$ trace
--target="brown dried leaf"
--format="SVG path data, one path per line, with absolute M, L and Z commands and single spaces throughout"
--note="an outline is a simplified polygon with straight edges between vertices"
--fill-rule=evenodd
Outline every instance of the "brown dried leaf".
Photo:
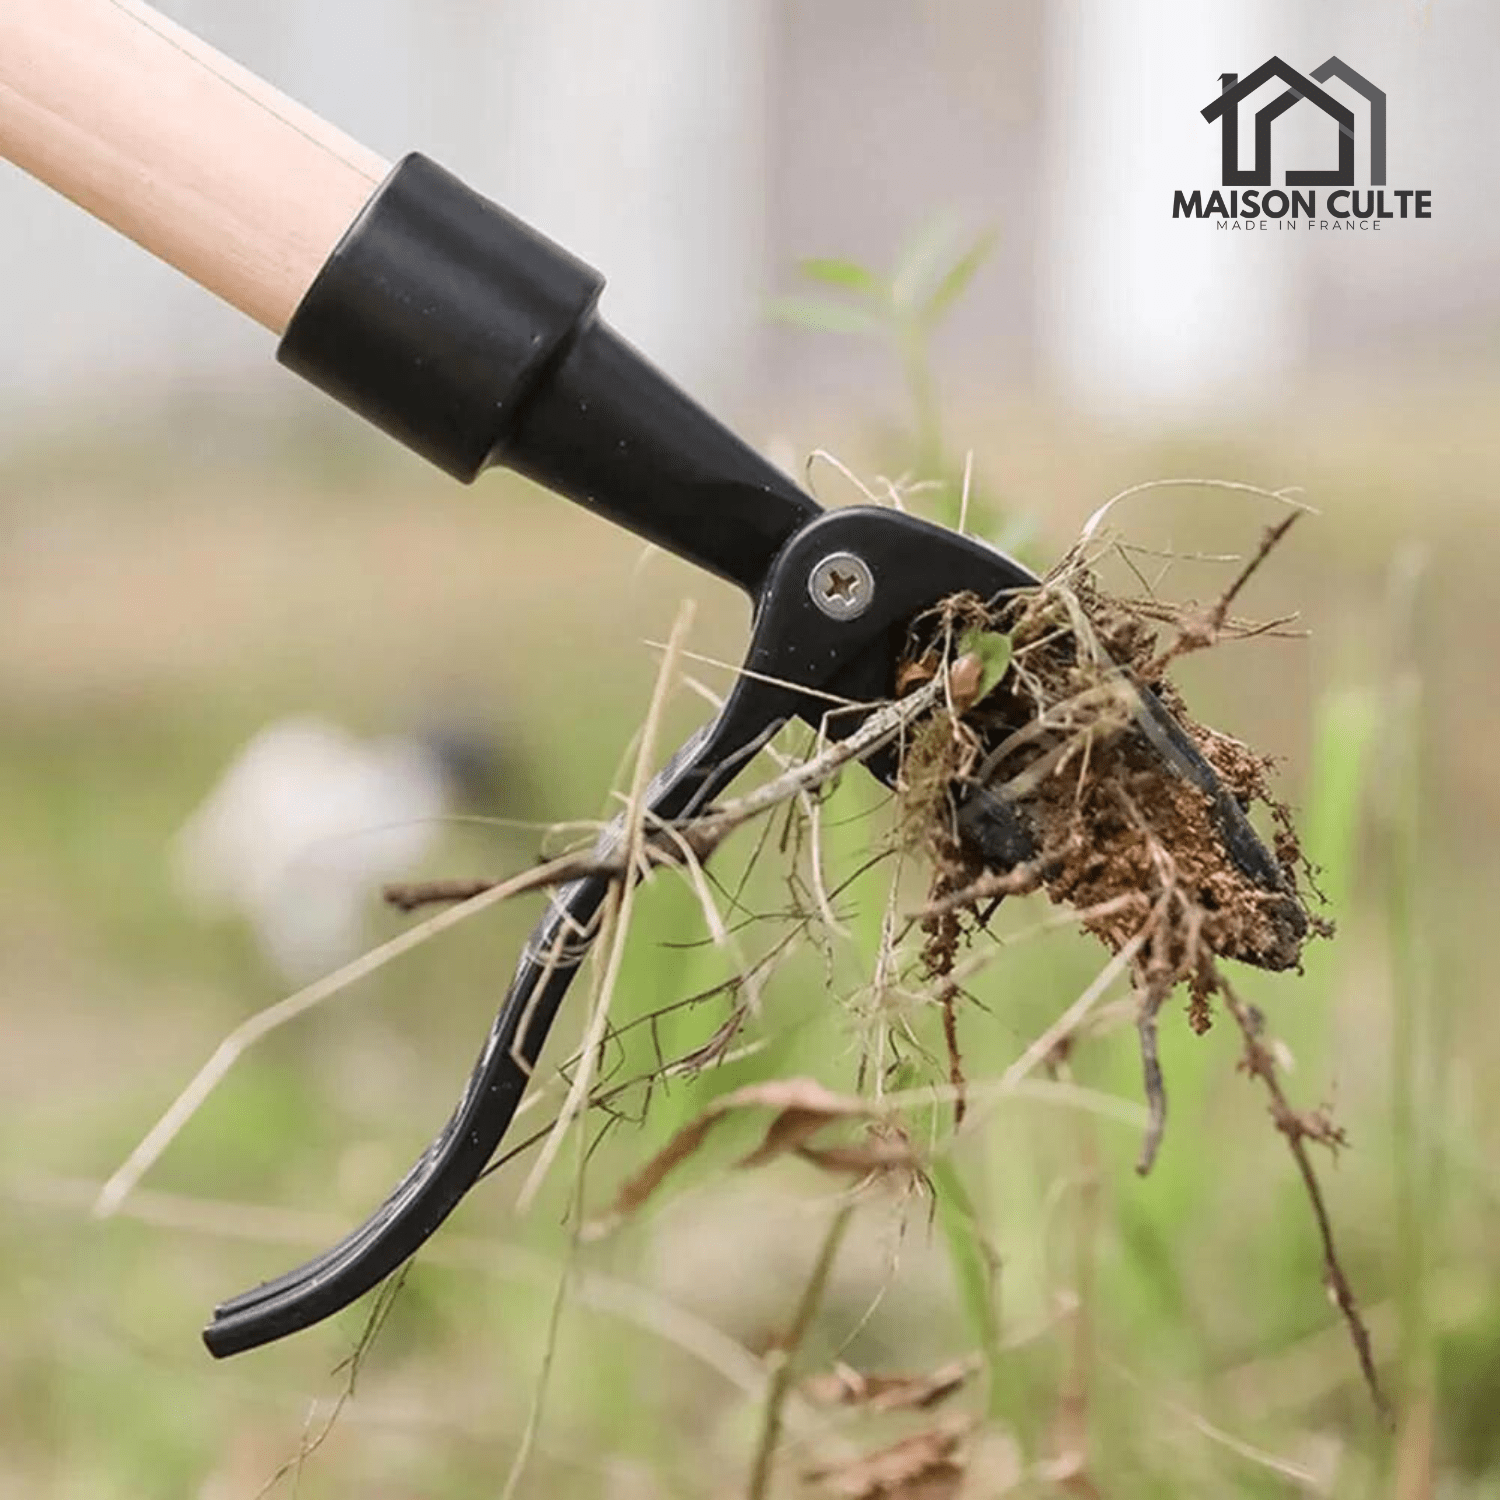
M 761 1143 L 737 1164 L 744 1168 L 760 1166 L 788 1152 L 803 1149 L 810 1136 L 826 1127 L 836 1117 L 817 1111 L 790 1107 L 774 1117 Z
M 837 1116 L 855 1117 L 868 1115 L 871 1111 L 869 1103 L 863 1099 L 834 1093 L 816 1080 L 809 1078 L 789 1078 L 748 1085 L 728 1095 L 715 1106 L 733 1109 L 754 1106 L 760 1106 L 783 1110 L 801 1110 L 824 1114 L 831 1118 Z
M 606 1217 L 588 1226 L 585 1237 L 598 1238 L 622 1219 L 640 1208 L 674 1169 L 693 1155 L 703 1144 L 715 1126 L 731 1112 L 761 1106 L 778 1110 L 760 1146 L 742 1161 L 743 1166 L 756 1165 L 802 1146 L 810 1135 L 834 1119 L 867 1116 L 871 1112 L 865 1101 L 833 1093 L 814 1079 L 796 1078 L 752 1084 L 724 1096 L 677 1132 L 662 1150 L 624 1184 Z
M 824 1170 L 843 1173 L 866 1174 L 906 1169 L 915 1170 L 921 1164 L 908 1140 L 891 1137 L 870 1137 L 858 1142 L 819 1146 L 804 1144 L 798 1146 L 797 1153 L 801 1158 Z
M 825 1172 L 851 1172 L 864 1178 L 882 1173 L 903 1173 L 923 1180 L 922 1164 L 903 1125 L 893 1119 L 874 1119 L 865 1128 L 864 1138 L 855 1142 L 839 1142 L 829 1146 L 802 1145 L 795 1149 L 797 1155 Z
M 895 694 L 897 698 L 903 697 L 909 692 L 931 680 L 936 674 L 939 663 L 935 653 L 929 652 L 919 659 L 906 661 L 898 669 L 895 682 Z
M 618 1221 L 639 1209 L 656 1190 L 669 1173 L 698 1150 L 712 1130 L 724 1117 L 724 1109 L 715 1107 L 680 1129 L 662 1150 L 649 1160 L 643 1168 L 625 1182 L 606 1218 L 589 1226 L 585 1233 L 585 1238 L 598 1238 Z
M 951 1421 L 910 1436 L 884 1448 L 851 1461 L 810 1471 L 806 1477 L 821 1484 L 828 1493 L 849 1500 L 950 1500 L 959 1494 L 964 1475 L 964 1462 L 957 1449 L 969 1427 L 968 1421 Z
M 865 1374 L 841 1364 L 833 1370 L 814 1377 L 805 1383 L 804 1392 L 808 1399 L 826 1405 L 859 1405 L 876 1412 L 932 1408 L 958 1390 L 979 1367 L 979 1359 L 972 1356 L 950 1362 L 931 1372 L 914 1374 Z
M 834 1094 L 812 1079 L 791 1079 L 750 1086 L 729 1097 L 741 1105 L 758 1104 L 778 1108 L 778 1113 L 772 1121 L 761 1143 L 738 1164 L 743 1167 L 762 1165 L 785 1153 L 803 1148 L 811 1136 L 836 1119 L 869 1115 L 869 1106 L 860 1100 Z

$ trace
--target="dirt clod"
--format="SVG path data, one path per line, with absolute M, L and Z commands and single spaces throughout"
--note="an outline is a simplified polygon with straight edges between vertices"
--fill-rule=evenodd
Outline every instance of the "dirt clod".
M 979 624 L 1010 635 L 1014 666 L 997 692 L 915 738 L 906 767 L 908 817 L 920 826 L 935 867 L 922 956 L 929 975 L 944 976 L 982 911 L 983 869 L 1019 864 L 1019 848 L 1048 898 L 1075 909 L 1083 927 L 1116 953 L 1143 934 L 1146 940 L 1135 965 L 1143 990 L 1189 984 L 1191 1023 L 1199 1031 L 1209 1023 L 1209 987 L 1199 976 L 1212 958 L 1234 958 L 1271 970 L 1297 967 L 1307 939 L 1324 928 L 1308 913 L 1301 886 L 1306 870 L 1290 812 L 1270 791 L 1271 760 L 1244 743 L 1193 720 L 1165 672 L 1186 639 L 1200 647 L 1202 610 L 1181 613 L 1177 640 L 1164 645 L 1163 635 L 1175 618 L 1154 600 L 1149 608 L 1105 594 L 1090 570 L 1078 568 L 989 612 L 970 597 L 949 601 L 940 634 Z M 1271 833 L 1263 838 L 1248 817 L 1258 807 Z M 968 888 L 977 894 L 968 907 L 951 899 Z

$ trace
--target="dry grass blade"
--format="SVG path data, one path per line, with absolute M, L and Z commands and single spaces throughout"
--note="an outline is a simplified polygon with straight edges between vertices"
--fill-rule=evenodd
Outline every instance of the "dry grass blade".
M 1142 482 L 1117 493 L 1097 509 L 1087 520 L 1076 543 L 1053 573 L 1070 566 L 1086 555 L 1088 547 L 1098 538 L 1106 520 L 1117 505 L 1135 496 L 1156 491 L 1189 488 L 1206 489 L 1267 499 L 1304 511 L 1315 513 L 1312 507 L 1295 498 L 1296 492 L 1293 488 L 1274 490 L 1243 482 L 1198 478 L 1170 478 Z
M 361 1368 L 395 1303 L 406 1278 L 408 1267 L 403 1267 L 381 1285 L 355 1347 L 338 1368 L 345 1374 L 344 1383 L 322 1423 L 314 1431 L 313 1424 L 319 1403 L 313 1403 L 295 1456 L 277 1469 L 257 1493 L 256 1500 L 262 1500 L 287 1477 L 293 1477 L 295 1491 L 306 1463 L 323 1445 L 331 1435 L 345 1409 L 354 1398 Z
M 1230 606 L 1276 547 L 1285 537 L 1303 513 L 1295 511 L 1265 531 L 1256 551 L 1210 609 L 1184 619 L 1174 641 L 1141 674 L 1147 681 L 1156 680 L 1177 657 L 1215 645 L 1219 641 L 1228 623 Z
M 488 888 L 394 938 L 333 973 L 252 1016 L 229 1033 L 152 1128 L 100 1190 L 94 1211 L 101 1217 L 116 1212 L 137 1184 L 194 1116 L 236 1062 L 252 1045 L 412 950 L 505 899 L 568 878 L 577 861 L 565 857 Z
M 608 933 L 608 948 L 604 969 L 573 1082 L 555 1124 L 518 1196 L 518 1208 L 523 1211 L 531 1205 L 566 1133 L 586 1103 L 593 1080 L 594 1063 L 604 1039 L 610 1006 L 623 959 L 636 883 L 632 877 L 643 856 L 646 814 L 645 795 L 652 773 L 661 716 L 695 610 L 691 601 L 685 601 L 675 620 L 659 670 L 639 742 L 621 842 L 621 862 L 628 875 L 615 883 L 606 904 L 604 931 Z

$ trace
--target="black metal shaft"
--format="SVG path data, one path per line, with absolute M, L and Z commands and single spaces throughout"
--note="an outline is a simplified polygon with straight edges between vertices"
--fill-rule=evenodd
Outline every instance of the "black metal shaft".
M 597 317 L 600 275 L 421 155 L 412 154 L 398 165 L 334 251 L 296 311 L 277 353 L 281 362 L 454 476 L 468 483 L 489 465 L 505 464 L 754 594 L 786 539 L 819 511 L 814 501 L 677 387 Z

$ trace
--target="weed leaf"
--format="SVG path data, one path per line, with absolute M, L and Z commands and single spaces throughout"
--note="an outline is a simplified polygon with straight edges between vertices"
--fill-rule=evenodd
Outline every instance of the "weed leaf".
M 876 297 L 883 297 L 885 290 L 882 280 L 875 272 L 855 261 L 841 258 L 810 258 L 799 261 L 799 270 L 811 280 Z
M 960 228 L 951 215 L 944 214 L 931 221 L 917 233 L 900 255 L 891 278 L 890 303 L 895 310 L 908 314 L 924 307 L 933 295 L 947 268 L 952 265 Z
M 960 655 L 976 657 L 981 665 L 971 702 L 977 703 L 987 696 L 1002 680 L 1011 662 L 1013 651 L 1012 641 L 1010 635 L 997 631 L 980 629 L 976 627 L 966 632 L 960 640 Z
M 773 300 L 768 307 L 768 315 L 777 321 L 818 331 L 851 334 L 870 334 L 879 330 L 880 322 L 875 314 L 860 307 L 814 298 L 786 297 Z
M 988 228 L 974 242 L 950 267 L 938 282 L 921 307 L 921 317 L 928 327 L 936 326 L 967 289 L 975 274 L 991 253 L 997 240 L 997 231 Z

